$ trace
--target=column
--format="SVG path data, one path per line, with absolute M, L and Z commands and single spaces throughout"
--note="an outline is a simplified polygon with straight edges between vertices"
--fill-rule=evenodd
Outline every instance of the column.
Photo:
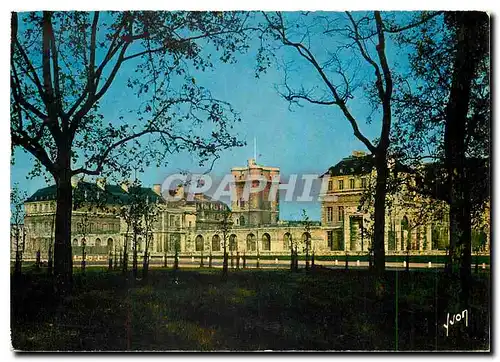
M 425 227 L 425 233 L 427 236 L 427 251 L 431 251 L 432 249 L 432 224 L 426 224 Z
M 385 216 L 384 235 L 384 248 L 387 253 L 388 251 L 388 239 L 389 241 L 388 235 L 388 231 L 390 230 L 391 224 L 391 216 L 386 214 Z
M 345 211 L 344 212 L 344 220 L 343 224 L 344 228 L 343 232 L 344 234 L 344 244 L 345 250 L 349 251 L 351 250 L 350 239 L 350 222 L 349 217 Z
M 396 251 L 401 251 L 401 241 L 402 243 L 401 236 L 401 223 L 399 219 L 400 218 L 395 218 L 395 226 L 396 240 L 395 247 Z

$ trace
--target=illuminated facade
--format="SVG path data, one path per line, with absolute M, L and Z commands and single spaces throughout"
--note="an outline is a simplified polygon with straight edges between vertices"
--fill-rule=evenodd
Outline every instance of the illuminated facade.
M 233 167 L 231 172 L 235 182 L 236 198 L 231 202 L 231 211 L 228 206 L 203 194 L 196 194 L 190 202 L 182 186 L 169 192 L 178 196 L 173 202 L 162 197 L 159 184 L 150 189 L 142 188 L 144 194 L 158 205 L 158 214 L 150 233 L 150 254 L 152 258 L 158 258 L 178 252 L 181 256 L 222 255 L 224 213 L 230 213 L 231 226 L 227 236 L 227 245 L 230 252 L 251 255 L 289 255 L 292 242 L 310 240 L 311 248 L 317 255 L 366 254 L 370 247 L 373 209 L 360 207 L 363 198 L 374 179 L 374 171 L 371 157 L 361 152 L 354 152 L 352 156 L 344 158 L 321 176 L 324 187 L 320 195 L 321 221 L 312 223 L 308 232 L 300 222 L 285 222 L 279 220 L 279 200 L 269 201 L 269 194 L 273 179 L 279 177 L 280 168 L 257 165 L 254 159 L 249 159 L 247 167 Z M 130 192 L 126 185 L 108 185 L 101 179 L 96 184 L 74 183 L 74 189 L 85 186 L 90 194 L 106 196 L 105 205 L 89 215 L 85 209 L 76 207 L 73 212 L 71 237 L 75 259 L 81 255 L 83 242 L 85 241 L 87 256 L 105 260 L 109 254 L 121 253 L 125 237 L 131 238 L 131 233 L 119 211 L 127 202 Z M 420 197 L 406 198 L 398 194 L 393 195 L 386 214 L 385 243 L 387 254 L 402 254 L 408 251 L 417 254 L 444 254 L 449 241 L 447 213 L 438 218 L 433 215 L 422 218 L 421 207 L 426 200 Z M 39 190 L 25 201 L 25 259 L 34 258 L 37 250 L 41 250 L 42 258 L 46 259 L 49 246 L 54 234 L 55 202 L 55 185 Z M 248 201 L 244 201 L 245 181 L 250 180 L 252 188 L 259 177 L 268 180 L 266 188 L 249 194 Z M 139 235 L 138 252 L 144 251 L 145 235 Z

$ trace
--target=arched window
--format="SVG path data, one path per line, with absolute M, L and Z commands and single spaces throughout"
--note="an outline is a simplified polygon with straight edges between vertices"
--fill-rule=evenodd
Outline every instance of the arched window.
M 113 245 L 114 243 L 112 238 L 108 238 L 107 243 L 108 252 L 110 253 L 113 252 Z
M 86 239 L 84 238 L 81 239 L 81 244 L 82 246 L 86 245 Z
M 287 233 L 284 234 L 283 241 L 283 250 L 289 250 L 291 247 L 291 234 L 287 232 Z
M 271 249 L 271 238 L 269 234 L 268 233 L 264 233 L 262 236 L 262 250 L 266 251 L 270 251 Z
M 310 252 L 311 248 L 311 236 L 309 232 L 304 232 L 302 235 L 302 239 L 304 247 L 308 246 Z
M 75 237 L 75 239 L 73 239 L 73 246 L 78 246 L 78 241 Z
M 198 235 L 195 240 L 195 247 L 196 251 L 203 251 L 204 249 L 204 241 L 203 236 L 199 235 Z
M 154 252 L 155 246 L 154 235 L 152 234 L 150 235 L 149 236 L 149 250 L 153 250 Z
M 217 234 L 212 237 L 212 251 L 220 251 L 220 238 Z
M 256 244 L 255 235 L 251 233 L 247 235 L 247 251 L 256 251 Z
M 101 245 L 101 240 L 100 238 L 96 238 L 95 245 L 96 247 L 100 247 Z
M 142 251 L 142 241 L 143 243 L 142 237 L 138 237 L 137 242 L 137 251 L 140 252 Z
M 245 224 L 245 217 L 242 215 L 239 220 L 240 220 L 239 224 L 241 225 L 239 226 L 244 226 Z
M 406 250 L 412 248 L 410 247 L 410 243 L 409 222 L 407 216 L 404 216 L 402 220 L 401 221 L 401 250 Z
M 232 251 L 237 251 L 237 238 L 235 234 L 231 234 L 229 238 L 229 250 Z

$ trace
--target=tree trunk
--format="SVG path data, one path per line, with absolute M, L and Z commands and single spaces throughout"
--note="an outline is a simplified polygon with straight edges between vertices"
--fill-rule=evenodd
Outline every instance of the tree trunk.
M 305 268 L 307 272 L 309 269 L 309 241 L 307 237 L 306 236 L 305 247 Z
M 466 149 L 467 117 L 469 109 L 471 86 L 478 65 L 487 50 L 483 45 L 487 37 L 487 33 L 481 27 L 481 23 L 488 22 L 486 13 L 470 12 L 450 14 L 451 20 L 456 22 L 456 53 L 454 61 L 452 81 L 449 99 L 446 110 L 445 134 L 444 138 L 445 154 L 445 162 L 447 170 L 450 208 L 449 212 L 450 232 L 449 258 L 448 262 L 453 272 L 455 260 L 460 260 L 461 294 L 461 301 L 466 306 L 468 301 L 471 273 L 471 208 L 470 193 L 466 170 Z
M 224 239 L 223 255 L 224 253 L 223 262 L 223 277 L 227 277 L 228 271 L 228 255 L 226 247 L 226 242 Z
M 144 253 L 143 260 L 143 269 L 142 271 L 143 279 L 146 279 L 148 275 L 149 264 L 149 260 L 147 248 L 146 249 Z
M 386 188 L 388 172 L 386 158 L 386 150 L 384 150 L 375 155 L 375 165 L 377 174 L 376 183 L 374 209 L 374 236 L 373 245 L 374 267 L 375 273 L 380 276 L 385 272 L 385 242 L 384 238 L 385 232 L 385 210 Z
M 127 245 L 123 248 L 125 249 L 123 253 L 122 266 L 122 273 L 125 274 L 127 273 L 128 265 L 128 252 L 126 250 Z
M 128 265 L 128 240 L 129 226 L 127 222 L 127 229 L 126 233 L 124 237 L 123 250 L 122 269 L 122 273 L 125 275 L 127 273 Z
M 72 261 L 71 228 L 72 204 L 72 197 L 71 174 L 69 164 L 62 169 L 56 177 L 56 185 L 57 189 L 56 204 L 55 231 L 54 258 L 54 273 L 57 285 L 64 290 L 70 288 L 72 283 L 72 270 L 73 266 Z
M 22 257 L 22 255 L 19 249 L 19 240 L 20 238 L 19 227 L 17 224 L 16 226 L 15 238 L 16 242 L 15 263 L 14 274 L 16 277 L 21 275 Z
M 148 275 L 149 257 L 148 253 L 149 249 L 148 233 L 146 230 L 145 241 L 145 248 L 143 256 L 143 266 L 142 273 L 143 279 L 146 279 Z
M 138 263 L 137 256 L 137 234 L 138 233 L 134 232 L 133 247 L 133 275 L 135 279 L 137 276 L 137 261 Z

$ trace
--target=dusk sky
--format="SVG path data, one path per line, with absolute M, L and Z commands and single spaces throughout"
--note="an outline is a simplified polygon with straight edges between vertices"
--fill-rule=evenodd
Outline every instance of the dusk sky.
M 216 64 L 213 70 L 196 75 L 197 83 L 209 88 L 214 96 L 230 103 L 241 115 L 241 123 L 235 124 L 234 130 L 240 139 L 248 142 L 246 147 L 231 149 L 221 153 L 220 158 L 215 164 L 212 173 L 221 177 L 235 166 L 245 166 L 248 158 L 253 157 L 253 144 L 254 136 L 257 141 L 258 164 L 279 167 L 282 175 L 312 173 L 321 174 L 342 158 L 350 155 L 353 150 L 366 150 L 365 146 L 354 137 L 351 127 L 336 106 L 323 106 L 303 103 L 303 107 L 293 106 L 289 110 L 289 103 L 276 92 L 276 85 L 282 84 L 284 76 L 282 71 L 276 67 L 270 69 L 258 79 L 255 77 L 256 49 L 252 47 L 247 53 L 238 56 L 236 64 Z M 144 185 L 161 184 L 169 174 L 184 170 L 196 172 L 204 169 L 198 167 L 196 160 L 190 154 L 179 154 L 171 157 L 168 167 L 149 167 L 144 174 L 138 175 Z M 105 97 L 102 103 L 102 114 L 115 119 L 120 113 L 124 104 L 129 107 L 138 101 L 124 85 L 126 74 L 122 73 Z M 18 148 L 15 154 L 15 164 L 11 169 L 11 184 L 18 182 L 21 189 L 31 195 L 39 188 L 47 185 L 43 178 L 25 179 L 33 164 L 33 158 Z M 366 136 L 372 140 L 378 136 L 379 129 L 376 117 L 371 125 L 365 121 L 371 110 L 361 92 L 357 92 L 355 97 L 349 101 L 349 105 L 360 118 L 360 127 Z M 320 216 L 320 202 L 304 203 L 288 203 L 282 202 L 280 206 L 280 219 L 300 219 L 301 209 L 306 209 L 311 219 L 318 220 Z M 295 61 L 294 66 L 298 72 L 295 76 L 295 83 L 304 79 L 313 80 L 317 78 L 311 66 L 295 54 L 293 49 L 287 48 L 277 54 L 277 58 Z M 389 61 L 396 60 L 400 63 L 406 61 L 406 54 L 402 56 L 392 56 L 397 50 L 388 48 Z M 326 44 L 318 44 L 318 49 L 322 48 Z M 364 63 L 360 63 L 362 67 L 366 67 Z M 133 71 L 133 66 L 128 67 Z

